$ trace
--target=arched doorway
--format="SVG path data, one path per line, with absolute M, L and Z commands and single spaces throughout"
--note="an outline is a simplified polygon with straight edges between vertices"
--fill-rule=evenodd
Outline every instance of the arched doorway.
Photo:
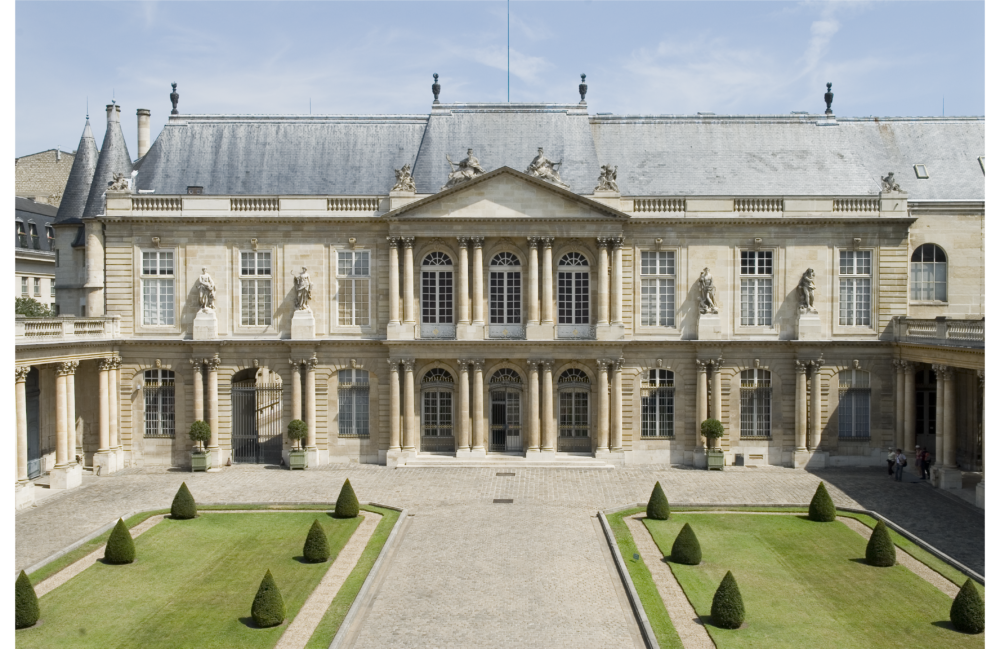
M 522 451 L 521 418 L 521 378 L 513 369 L 501 368 L 494 373 L 490 380 L 490 451 Z
M 39 378 L 39 370 L 33 366 L 27 375 L 25 387 L 27 431 L 27 464 L 28 478 L 32 479 L 41 475 L 42 470 L 39 419 L 39 399 L 40 395 Z
M 233 375 L 231 383 L 232 416 L 231 439 L 233 463 L 252 463 L 279 464 L 282 456 L 282 385 L 280 376 L 266 368 L 248 368 Z

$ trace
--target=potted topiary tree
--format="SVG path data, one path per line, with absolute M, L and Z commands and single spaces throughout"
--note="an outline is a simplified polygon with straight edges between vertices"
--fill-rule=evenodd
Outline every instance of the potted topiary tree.
M 196 445 L 191 452 L 191 463 L 192 471 L 206 471 L 211 468 L 211 457 L 204 446 L 211 440 L 211 430 L 209 425 L 203 421 L 199 420 L 192 423 L 189 433 L 189 437 Z
M 289 452 L 289 463 L 290 469 L 305 469 L 307 465 L 306 452 L 302 445 L 308 431 L 308 426 L 303 420 L 295 419 L 290 422 L 288 426 L 288 436 L 293 445 L 293 449 Z
M 712 469 L 723 470 L 724 466 L 724 453 L 720 448 L 716 448 L 717 440 L 723 436 L 724 432 L 724 428 L 721 422 L 716 419 L 710 418 L 703 421 L 701 425 L 701 434 L 707 439 L 707 469 L 712 470 Z

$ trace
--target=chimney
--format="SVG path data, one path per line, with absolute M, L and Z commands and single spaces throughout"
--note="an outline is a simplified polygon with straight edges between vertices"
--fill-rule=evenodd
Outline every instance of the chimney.
M 137 109 L 138 133 L 138 157 L 141 158 L 146 154 L 150 146 L 150 109 Z

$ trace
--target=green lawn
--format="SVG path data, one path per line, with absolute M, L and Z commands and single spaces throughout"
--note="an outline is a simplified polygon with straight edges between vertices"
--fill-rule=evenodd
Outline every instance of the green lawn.
M 746 647 L 868 648 L 873 647 L 984 647 L 984 635 L 969 636 L 952 630 L 948 621 L 951 599 L 904 567 L 874 568 L 864 563 L 866 540 L 839 522 L 813 523 L 802 516 L 673 513 L 669 521 L 645 521 L 662 553 L 669 554 L 674 539 L 685 521 L 695 530 L 703 551 L 703 564 L 696 566 L 669 564 L 697 613 L 708 621 L 714 592 L 727 570 L 732 570 L 743 595 L 748 628 L 728 631 L 708 624 L 707 628 L 717 646 L 723 649 Z
M 362 518 L 336 520 L 324 512 L 215 514 L 203 512 L 197 519 L 186 521 L 164 520 L 136 539 L 137 562 L 122 566 L 106 565 L 100 562 L 40 599 L 42 625 L 17 632 L 18 649 L 33 647 L 141 647 L 146 648 L 207 647 L 272 647 L 333 562 L 310 564 L 300 562 L 302 546 L 312 521 L 318 518 L 329 536 L 333 559 L 360 523 Z M 284 597 L 287 623 L 271 629 L 255 629 L 249 615 L 254 596 L 266 569 L 270 569 Z

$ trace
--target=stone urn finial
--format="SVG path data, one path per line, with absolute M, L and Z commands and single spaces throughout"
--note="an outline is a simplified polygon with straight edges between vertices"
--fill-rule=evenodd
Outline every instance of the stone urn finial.
M 434 96 L 434 100 L 433 103 L 436 104 L 440 103 L 439 100 L 439 96 L 441 89 L 441 87 L 438 81 L 439 76 L 438 73 L 433 73 L 434 82 L 432 85 L 432 92 Z
M 826 85 L 827 87 L 827 91 L 824 96 L 824 99 L 826 103 L 825 115 L 833 115 L 832 106 L 832 102 L 834 97 L 834 93 L 832 91 L 832 83 L 828 82 Z
M 579 85 L 579 91 L 581 98 L 580 104 L 585 104 L 585 98 L 588 88 L 586 81 L 586 74 L 581 74 L 581 82 Z
M 170 95 L 170 99 L 172 104 L 172 108 L 171 115 L 175 115 L 179 114 L 177 106 L 179 99 L 179 95 L 176 90 L 177 90 L 177 82 L 171 83 L 172 91 Z

